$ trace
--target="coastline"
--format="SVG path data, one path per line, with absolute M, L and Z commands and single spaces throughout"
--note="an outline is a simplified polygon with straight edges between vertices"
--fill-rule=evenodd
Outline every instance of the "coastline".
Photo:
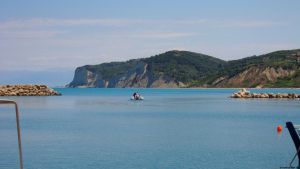
M 129 88 L 131 87 L 125 88 L 127 87 L 123 88 L 107 88 L 91 87 L 75 87 L 75 89 L 80 89 L 91 88 L 108 89 L 240 89 L 244 88 L 249 89 L 254 89 L 258 90 L 263 89 L 261 90 L 266 89 L 300 89 L 300 87 L 294 88 L 255 88 L 239 87 L 231 87 L 233 88 L 228 87 L 224 88 L 226 87 L 215 88 L 217 87 L 208 88 L 210 87 L 199 87 L 183 88 Z M 71 89 L 74 87 L 52 87 L 55 89 L 62 89 L 67 88 Z

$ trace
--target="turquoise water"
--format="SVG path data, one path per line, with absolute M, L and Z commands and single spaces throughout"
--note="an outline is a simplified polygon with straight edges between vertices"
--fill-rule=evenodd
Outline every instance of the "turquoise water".
M 20 106 L 24 165 L 24 169 L 196 169 L 200 168 L 211 169 L 247 169 L 278 168 L 282 166 L 287 166 L 295 152 L 294 145 L 285 127 L 281 134 L 277 134 L 276 129 L 278 124 L 284 125 L 286 121 L 292 121 L 300 125 L 300 100 L 252 99 L 247 100 L 228 98 L 235 89 L 58 89 L 64 96 L 44 97 L 0 97 L 17 100 Z M 0 105 L 0 169 L 18 169 L 17 137 L 15 123 L 15 115 L 11 106 Z M 130 101 L 131 94 L 136 90 L 146 97 L 144 101 Z M 274 89 L 270 90 L 258 90 L 254 92 L 293 92 L 300 93 L 299 89 Z

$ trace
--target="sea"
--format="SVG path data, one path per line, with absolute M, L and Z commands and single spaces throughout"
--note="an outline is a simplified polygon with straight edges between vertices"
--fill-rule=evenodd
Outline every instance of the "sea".
M 235 99 L 228 97 L 239 89 L 145 89 L 57 88 L 56 90 L 62 93 L 62 96 L 34 97 L 0 97 L 0 99 L 9 99 L 16 100 L 19 105 L 20 115 L 21 135 L 23 150 L 24 169 L 277 169 L 288 166 L 296 151 L 288 131 L 285 127 L 285 123 L 289 121 L 300 125 L 300 100 L 278 99 Z M 15 114 L 13 105 L 0 105 L 0 169 L 19 169 L 17 134 Z M 251 92 L 294 93 L 300 94 L 300 89 L 250 89 Z M 134 92 L 138 92 L 144 97 L 144 101 L 135 101 L 129 100 Z M 282 132 L 277 132 L 277 125 L 283 126 Z M 293 165 L 296 166 L 298 162 L 296 158 Z

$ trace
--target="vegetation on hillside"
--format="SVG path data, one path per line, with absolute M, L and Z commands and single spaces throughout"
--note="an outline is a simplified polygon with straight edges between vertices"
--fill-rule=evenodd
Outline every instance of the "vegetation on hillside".
M 300 87 L 300 69 L 299 69 L 295 72 L 296 73 L 292 75 L 287 77 L 281 78 L 279 78 L 276 82 L 270 83 L 265 84 L 265 87 L 271 87 L 269 88 L 280 87 L 278 88 L 285 87 L 292 87 L 290 88 L 296 87 Z
M 290 50 L 274 52 L 259 56 L 253 56 L 237 60 L 226 61 L 210 56 L 198 53 L 183 51 L 170 51 L 154 56 L 147 58 L 130 60 L 125 62 L 117 62 L 105 63 L 97 65 L 90 65 L 84 66 L 86 69 L 101 76 L 101 78 L 107 80 L 126 75 L 130 71 L 134 71 L 138 64 L 147 64 L 147 71 L 151 76 L 151 78 L 156 79 L 160 78 L 171 79 L 176 82 L 182 82 L 188 86 L 186 87 L 195 87 L 202 86 L 213 87 L 216 80 L 224 77 L 229 78 L 233 77 L 246 70 L 252 67 L 262 68 L 262 69 L 270 67 L 275 69 L 280 68 L 287 70 L 294 70 L 296 73 L 288 77 L 280 78 L 275 82 L 265 82 L 264 87 L 300 87 L 300 49 L 296 50 Z M 244 87 L 254 87 L 261 84 L 255 80 L 255 82 L 248 79 L 247 81 L 243 81 L 240 85 Z
M 138 64 L 139 60 L 128 60 L 130 61 L 122 62 L 115 62 L 105 63 L 97 65 L 87 65 L 85 66 L 87 70 L 94 72 L 98 74 L 101 74 L 103 79 L 110 79 L 114 77 L 119 76 L 123 74 L 129 70 L 133 68 Z
M 206 78 L 208 75 L 212 75 L 217 73 L 219 69 L 223 68 L 225 66 L 226 62 L 222 60 L 206 55 L 191 52 L 183 51 L 170 51 L 165 53 L 148 58 L 142 60 L 149 65 L 148 70 L 152 73 L 154 77 L 158 77 L 162 75 L 168 77 L 170 77 L 184 83 Z
M 230 77 L 235 75 L 242 71 L 243 71 L 253 66 L 261 67 L 265 68 L 266 67 L 272 67 L 276 68 L 281 67 L 284 69 L 296 69 L 298 68 L 300 64 L 299 60 L 297 60 L 298 56 L 297 57 L 297 52 L 300 52 L 300 50 L 288 50 L 284 51 L 278 51 L 259 56 L 254 56 L 241 59 L 238 60 L 228 61 L 228 63 L 224 70 L 222 70 L 222 73 L 227 75 Z

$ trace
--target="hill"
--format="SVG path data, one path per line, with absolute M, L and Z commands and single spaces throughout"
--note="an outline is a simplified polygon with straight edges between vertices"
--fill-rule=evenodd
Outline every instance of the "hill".
M 258 56 L 254 56 L 241 59 L 237 60 L 229 61 L 225 69 L 221 70 L 218 78 L 223 80 L 217 82 L 215 81 L 213 86 L 220 87 L 300 87 L 300 83 L 295 80 L 294 76 L 297 76 L 299 70 L 300 64 L 300 49 L 296 50 L 290 50 L 278 51 Z
M 226 61 L 210 56 L 203 54 L 186 51 L 170 51 L 147 58 L 130 60 L 125 62 L 117 62 L 105 63 L 97 65 L 89 65 L 78 67 L 75 71 L 74 80 L 66 87 L 107 87 L 111 88 L 118 87 L 141 87 L 145 88 L 152 87 L 164 87 L 168 88 L 173 87 L 300 87 L 300 49 L 294 50 L 279 51 L 259 56 L 254 56 L 232 61 Z

